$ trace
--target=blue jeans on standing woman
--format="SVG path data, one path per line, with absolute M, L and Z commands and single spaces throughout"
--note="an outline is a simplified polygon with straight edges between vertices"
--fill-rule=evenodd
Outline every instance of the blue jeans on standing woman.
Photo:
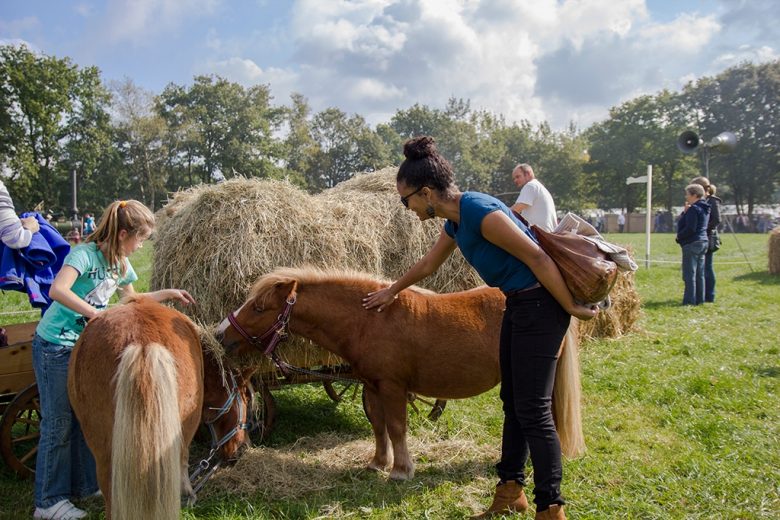
M 705 279 L 705 288 L 704 301 L 711 303 L 715 301 L 715 289 L 716 281 L 713 266 L 713 259 L 714 251 L 708 251 L 705 255 L 705 263 L 704 267 Z
M 683 305 L 698 305 L 704 303 L 705 299 L 705 255 L 709 243 L 705 240 L 688 243 L 682 246 L 682 275 L 685 288 L 684 287 Z
M 530 454 L 534 472 L 534 501 L 539 512 L 554 504 L 565 504 L 560 488 L 562 477 L 561 449 L 551 410 L 552 393 L 556 370 L 558 352 L 570 321 L 570 317 L 544 287 L 540 287 L 507 297 L 500 338 L 501 399 L 503 404 L 504 418 L 501 459 L 496 467 L 499 478 L 503 481 L 516 480 L 520 485 L 525 485 L 525 466 Z
M 33 366 L 40 394 L 40 408 L 41 418 L 34 487 L 36 507 L 47 508 L 65 499 L 88 497 L 98 491 L 96 475 L 95 460 L 85 441 L 78 422 L 70 405 L 67 389 L 67 373 L 72 347 L 48 342 L 36 334 L 33 340 Z

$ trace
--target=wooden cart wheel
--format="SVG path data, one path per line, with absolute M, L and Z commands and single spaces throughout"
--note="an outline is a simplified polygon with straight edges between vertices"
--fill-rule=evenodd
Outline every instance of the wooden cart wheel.
M 413 413 L 421 414 L 420 407 L 417 403 L 422 403 L 431 408 L 427 415 L 427 418 L 432 421 L 436 421 L 442 414 L 446 405 L 447 401 L 442 399 L 436 399 L 422 398 L 411 392 L 410 391 L 407 395 L 408 406 Z M 371 423 L 371 411 L 367 405 L 364 387 L 362 394 L 362 402 L 364 413 Z
M 360 387 L 359 383 L 343 381 L 323 379 L 322 383 L 326 394 L 335 402 L 341 402 L 345 397 L 353 399 L 356 397 L 357 392 Z
M 37 384 L 33 383 L 16 395 L 6 408 L 0 424 L 0 454 L 9 467 L 21 478 L 30 478 L 34 476 L 36 459 L 40 434 L 40 411 L 39 394 Z
M 275 401 L 267 385 L 261 382 L 255 387 L 259 388 L 259 397 L 260 401 L 257 405 L 257 409 L 253 423 L 253 427 L 250 432 L 252 436 L 253 441 L 258 444 L 268 438 L 273 428 L 277 414 Z
M 420 408 L 430 407 L 430 410 L 427 415 L 427 418 L 432 421 L 437 420 L 442 414 L 447 402 L 446 400 L 421 397 L 414 393 L 410 392 L 407 395 L 408 406 L 416 413 L 421 413 Z M 421 403 L 426 406 L 419 408 L 417 403 Z

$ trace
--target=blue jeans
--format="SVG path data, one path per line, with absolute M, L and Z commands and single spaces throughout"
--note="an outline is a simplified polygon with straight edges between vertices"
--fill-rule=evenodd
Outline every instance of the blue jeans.
M 705 263 L 704 267 L 705 279 L 705 287 L 704 302 L 714 302 L 715 298 L 715 289 L 716 281 L 713 266 L 713 256 L 714 252 L 710 251 L 705 254 Z
M 40 409 L 41 413 L 40 434 L 37 456 L 34 491 L 36 507 L 47 508 L 64 499 L 87 497 L 98 490 L 94 458 L 87 446 L 78 422 L 70 405 L 67 390 L 68 364 L 73 347 L 48 342 L 36 334 L 32 343 L 33 365 L 40 396 Z
M 704 241 L 696 241 L 682 246 L 682 275 L 685 286 L 683 300 L 683 305 L 698 305 L 704 303 L 705 289 L 705 254 L 708 247 L 708 243 L 705 239 Z
M 555 377 L 558 351 L 569 324 L 570 317 L 544 287 L 507 297 L 500 338 L 501 399 L 503 404 L 504 418 L 501 459 L 496 467 L 499 478 L 503 481 L 515 480 L 521 484 L 525 484 L 525 466 L 530 454 L 534 472 L 534 500 L 538 510 L 545 510 L 552 504 L 565 504 L 560 488 L 562 477 L 561 449 L 551 410 L 553 385 Z

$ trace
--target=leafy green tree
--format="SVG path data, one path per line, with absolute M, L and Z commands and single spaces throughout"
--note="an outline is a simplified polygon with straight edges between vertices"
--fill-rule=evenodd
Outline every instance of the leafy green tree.
M 140 88 L 127 79 L 114 85 L 115 139 L 116 148 L 122 159 L 126 173 L 131 180 L 131 186 L 137 186 L 139 199 L 154 210 L 157 208 L 159 199 L 164 196 L 167 177 L 167 160 L 170 155 L 165 138 L 168 130 L 166 121 L 154 111 L 154 94 Z
M 273 177 L 281 174 L 279 163 L 283 149 L 282 144 L 273 137 L 273 132 L 281 125 L 284 115 L 282 110 L 270 106 L 270 88 L 266 85 L 254 86 L 248 89 L 217 76 L 197 76 L 192 86 L 187 88 L 173 84 L 168 85 L 159 97 L 157 110 L 167 123 L 171 132 L 168 142 L 172 153 L 170 160 L 172 166 L 186 172 L 189 179 L 207 183 L 237 175 L 263 177 Z
M 720 190 L 722 195 L 733 200 L 741 214 L 747 205 L 747 213 L 751 217 L 757 204 L 772 202 L 772 195 L 780 180 L 780 157 L 777 144 L 780 133 L 780 60 L 760 65 L 746 63 L 729 69 L 713 78 L 703 78 L 687 86 L 682 95 L 689 108 L 690 121 L 703 139 L 708 141 L 724 131 L 733 131 L 740 138 L 734 153 L 724 154 L 712 152 L 707 170 L 712 181 L 717 185 L 727 185 L 728 190 Z
M 17 204 L 22 207 L 31 208 L 42 202 L 46 208 L 71 208 L 71 174 L 74 170 L 82 182 L 99 173 L 98 165 L 102 162 L 110 141 L 109 117 L 106 110 L 110 97 L 100 81 L 98 68 L 92 67 L 81 69 L 68 60 L 34 53 L 25 47 L 1 46 L 0 54 L 0 167 L 11 174 L 7 182 Z
M 389 152 L 381 138 L 370 129 L 362 116 L 356 115 L 349 117 L 343 112 L 335 108 L 329 108 L 314 115 L 311 126 L 312 136 L 317 144 L 317 149 L 314 153 L 306 175 L 309 189 L 314 191 L 332 187 L 360 172 L 373 171 L 389 164 L 390 158 Z

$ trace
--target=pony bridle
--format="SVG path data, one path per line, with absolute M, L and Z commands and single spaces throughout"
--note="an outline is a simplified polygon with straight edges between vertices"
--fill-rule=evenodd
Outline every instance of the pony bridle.
M 212 439 L 212 443 L 208 456 L 199 462 L 196 469 L 190 476 L 190 481 L 193 488 L 193 493 L 197 493 L 220 466 L 221 460 L 214 463 L 212 461 L 222 447 L 226 444 L 241 431 L 251 429 L 248 411 L 244 402 L 240 397 L 240 392 L 232 369 L 227 369 L 230 379 L 230 392 L 224 404 L 220 408 L 210 407 L 210 409 L 216 411 L 216 415 L 203 423 L 208 427 Z M 214 424 L 232 409 L 237 402 L 238 408 L 238 415 L 237 424 L 226 434 L 219 439 Z
M 285 305 L 275 321 L 265 333 L 260 336 L 251 336 L 238 322 L 236 318 L 235 311 L 228 314 L 227 318 L 229 322 L 243 338 L 253 346 L 261 350 L 267 355 L 272 355 L 278 344 L 288 337 L 288 328 L 293 306 L 297 300 L 297 294 L 293 291 L 288 296 L 285 301 Z M 267 346 L 263 347 L 263 341 L 269 340 Z

